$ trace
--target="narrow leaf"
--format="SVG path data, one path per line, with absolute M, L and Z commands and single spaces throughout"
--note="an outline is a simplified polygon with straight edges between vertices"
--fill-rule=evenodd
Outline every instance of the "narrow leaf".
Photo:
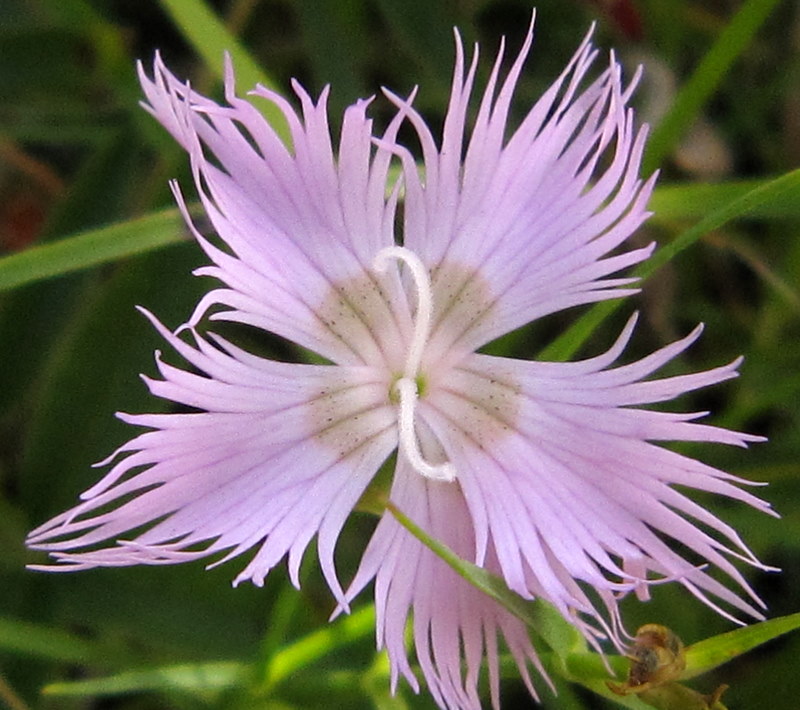
M 527 601 L 509 589 L 501 579 L 486 570 L 464 560 L 454 553 L 450 548 L 431 537 L 391 502 L 387 502 L 386 507 L 407 530 L 444 561 L 463 578 L 492 598 L 534 630 L 558 656 L 565 657 L 571 653 L 582 651 L 586 649 L 585 641 L 578 631 L 556 611 L 554 607 L 542 600 Z
M 609 667 L 613 670 L 617 678 L 623 678 L 628 674 L 629 660 L 621 656 L 612 655 L 604 657 L 596 653 L 575 653 L 569 655 L 564 666 L 563 674 L 566 679 L 582 686 L 620 706 L 634 710 L 646 710 L 650 707 L 635 695 L 620 696 L 609 689 L 607 682 L 613 677 L 609 674 Z
M 348 644 L 365 637 L 373 632 L 375 624 L 375 610 L 373 605 L 369 605 L 329 625 L 311 633 L 274 654 L 268 665 L 265 682 L 267 686 L 272 686 L 313 662 Z
M 173 691 L 178 690 L 196 692 L 213 690 L 217 691 L 242 686 L 248 677 L 249 668 L 245 663 L 234 661 L 173 665 L 150 670 L 130 671 L 95 679 L 52 683 L 44 687 L 42 691 L 45 695 L 58 696 L 79 696 L 88 697 L 111 696 L 134 692 Z
M 800 168 L 756 187 L 714 211 L 655 252 L 651 258 L 634 270 L 633 274 L 643 280 L 709 232 L 720 228 L 732 220 L 750 215 L 771 204 L 800 200 Z M 538 359 L 559 361 L 571 357 L 587 340 L 598 325 L 622 305 L 622 299 L 599 302 L 577 320 L 570 328 L 539 353 Z
M 772 181 L 772 178 L 752 180 L 739 180 L 717 183 L 696 183 L 660 184 L 653 192 L 648 207 L 654 213 L 647 224 L 671 223 L 677 220 L 699 220 L 711 212 L 721 208 L 750 192 Z M 800 202 L 795 195 L 788 193 L 785 199 L 774 199 L 752 207 L 749 217 L 763 219 L 778 219 L 797 218 L 800 214 Z
M 752 649 L 775 638 L 800 628 L 800 612 L 790 615 L 769 620 L 741 628 L 700 641 L 686 648 L 686 669 L 682 675 L 682 679 L 689 679 L 707 672 Z
M 750 43 L 763 22 L 780 0 L 748 0 L 742 6 L 714 43 L 692 75 L 679 92 L 669 112 L 652 132 L 643 162 L 643 173 L 648 174 L 657 168 L 670 152 L 706 102 L 713 94 L 737 58 Z
M 98 646 L 87 640 L 74 635 L 63 630 L 20 620 L 0 617 L 0 649 L 7 653 L 71 663 L 89 663 L 101 660 L 105 656 Z
M 161 0 L 161 4 L 172 18 L 184 36 L 218 78 L 223 78 L 224 74 L 223 57 L 226 52 L 231 56 L 237 77 L 237 86 L 244 91 L 248 91 L 259 84 L 275 90 L 278 86 L 263 70 L 233 34 L 229 32 L 223 23 L 211 10 L 203 0 Z M 288 127 L 282 113 L 273 104 L 265 103 L 261 108 L 263 114 L 284 142 L 289 143 L 289 134 Z
M 139 218 L 89 231 L 52 242 L 35 246 L 0 259 L 0 292 L 9 290 L 45 279 L 70 273 L 181 242 L 188 237 L 183 220 L 177 209 L 167 209 Z

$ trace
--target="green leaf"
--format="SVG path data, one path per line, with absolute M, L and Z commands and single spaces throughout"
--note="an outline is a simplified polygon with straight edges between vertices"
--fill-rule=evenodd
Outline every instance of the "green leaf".
M 93 643 L 63 630 L 16 619 L 0 617 L 0 649 L 9 653 L 71 663 L 80 663 L 95 662 L 104 658 L 101 650 Z
M 647 206 L 653 213 L 648 224 L 672 223 L 676 220 L 699 219 L 718 209 L 769 183 L 772 179 L 760 179 L 756 180 L 740 180 L 718 183 L 663 184 L 656 187 Z M 754 206 L 747 216 L 762 219 L 778 219 L 797 218 L 800 214 L 800 201 L 794 193 L 790 192 L 779 198 L 773 199 Z
M 250 669 L 247 664 L 237 661 L 218 662 L 172 665 L 148 670 L 128 671 L 95 679 L 52 683 L 44 687 L 42 691 L 45 695 L 58 696 L 79 696 L 88 697 L 111 696 L 134 692 L 173 691 L 177 690 L 195 692 L 224 690 L 242 686 L 246 681 Z
M 701 693 L 674 682 L 664 683 L 636 696 L 619 696 L 611 691 L 605 683 L 609 676 L 601 657 L 595 653 L 569 654 L 564 665 L 565 677 L 625 707 L 634 708 L 656 707 L 662 710 L 705 710 L 707 706 Z M 748 626 L 701 641 L 685 649 L 686 668 L 679 680 L 687 680 L 712 670 L 722 664 L 760 645 L 781 635 L 800 628 L 800 613 Z M 605 658 L 619 677 L 626 675 L 628 661 L 619 655 Z M 724 707 L 721 703 L 713 707 Z
M 462 559 L 448 547 L 430 536 L 391 502 L 387 502 L 386 507 L 407 530 L 443 560 L 462 577 L 474 586 L 495 600 L 535 631 L 558 656 L 563 658 L 572 653 L 584 651 L 587 643 L 574 626 L 564 619 L 554 607 L 543 600 L 527 601 L 509 589 L 503 580 L 484 569 Z
M 800 169 L 759 185 L 714 211 L 655 252 L 653 256 L 634 270 L 633 274 L 643 280 L 709 232 L 720 228 L 731 221 L 742 217 L 749 216 L 770 205 L 787 203 L 800 200 Z M 537 355 L 539 359 L 556 361 L 568 359 L 584 344 L 600 323 L 619 308 L 624 301 L 617 299 L 598 303 L 575 322 L 570 328 Z
M 693 74 L 680 90 L 669 112 L 653 131 L 643 161 L 642 172 L 647 175 L 658 167 L 691 124 L 698 113 L 717 88 L 737 58 L 749 44 L 764 21 L 780 0 L 747 0 L 718 37 Z
M 246 91 L 259 84 L 275 90 L 278 86 L 263 70 L 236 38 L 202 0 L 161 0 L 161 5 L 169 14 L 185 37 L 204 60 L 206 64 L 220 79 L 224 78 L 223 56 L 226 52 L 231 56 L 237 77 L 237 85 Z M 270 103 L 265 103 L 262 107 L 262 113 L 285 143 L 290 143 L 288 126 L 283 115 L 277 107 Z
M 726 710 L 724 705 L 720 702 L 711 700 L 697 691 L 675 682 L 670 682 L 649 689 L 641 693 L 640 697 L 646 702 L 648 707 L 652 707 L 658 710 Z
M 188 236 L 183 220 L 177 209 L 167 209 L 139 218 L 85 232 L 49 243 L 35 246 L 0 259 L 0 292 L 9 290 L 45 279 L 70 273 L 184 241 Z
M 274 654 L 268 664 L 265 676 L 265 684 L 268 689 L 308 665 L 346 645 L 373 633 L 375 624 L 375 610 L 372 604 L 340 619 L 336 622 L 311 633 Z
M 680 679 L 689 679 L 705 673 L 758 646 L 782 635 L 800 628 L 800 612 L 790 615 L 769 620 L 741 628 L 700 641 L 686 648 L 686 669 Z
M 567 657 L 561 674 L 567 679 L 582 686 L 620 706 L 636 710 L 647 710 L 648 706 L 634 695 L 621 696 L 611 691 L 606 682 L 613 679 L 606 664 L 611 668 L 617 678 L 623 678 L 627 676 L 629 660 L 621 656 L 602 656 L 596 653 L 573 653 Z M 559 672 L 557 666 L 554 671 Z

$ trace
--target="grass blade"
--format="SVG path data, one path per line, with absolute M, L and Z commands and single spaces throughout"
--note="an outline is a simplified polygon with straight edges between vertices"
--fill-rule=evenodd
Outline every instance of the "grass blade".
M 744 217 L 763 209 L 768 204 L 800 199 L 800 168 L 756 187 L 716 210 L 655 252 L 652 257 L 632 273 L 643 280 L 710 231 L 718 229 L 734 219 Z M 558 361 L 571 357 L 586 341 L 598 325 L 622 305 L 623 298 L 597 303 L 539 354 L 538 359 Z
M 108 226 L 26 249 L 0 259 L 0 292 L 7 291 L 48 278 L 67 274 L 127 257 L 141 254 L 187 240 L 188 236 L 183 220 L 177 209 L 166 209 L 143 217 Z
M 750 43 L 764 21 L 780 0 L 748 0 L 742 6 L 714 43 L 689 79 L 680 90 L 669 112 L 653 130 L 643 161 L 642 171 L 645 175 L 653 172 L 670 152 L 706 102 L 713 94 L 736 59 Z

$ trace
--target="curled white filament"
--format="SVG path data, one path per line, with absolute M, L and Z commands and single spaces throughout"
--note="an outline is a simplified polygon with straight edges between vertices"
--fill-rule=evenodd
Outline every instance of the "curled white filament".
M 386 271 L 390 260 L 402 261 L 409 269 L 415 284 L 417 295 L 417 308 L 413 336 L 407 355 L 403 376 L 393 384 L 399 400 L 398 430 L 400 450 L 415 470 L 422 475 L 433 480 L 444 481 L 454 481 L 456 476 L 454 465 L 449 462 L 432 465 L 424 459 L 416 436 L 415 421 L 416 406 L 419 395 L 417 380 L 422 355 L 428 339 L 433 308 L 432 288 L 427 271 L 419 258 L 413 251 L 401 246 L 383 248 L 377 255 L 373 265 L 375 270 L 382 274 Z

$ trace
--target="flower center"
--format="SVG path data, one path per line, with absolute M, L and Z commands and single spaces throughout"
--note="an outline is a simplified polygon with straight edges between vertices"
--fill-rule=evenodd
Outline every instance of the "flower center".
M 418 473 L 430 479 L 449 482 L 455 480 L 456 474 L 454 466 L 449 462 L 438 464 L 431 464 L 424 459 L 417 439 L 415 423 L 416 406 L 419 396 L 418 382 L 420 382 L 419 369 L 422 355 L 430 333 L 430 323 L 433 310 L 433 301 L 431 284 L 427 271 L 418 256 L 412 250 L 399 246 L 393 246 L 382 249 L 375 258 L 373 266 L 378 273 L 387 272 L 390 260 L 401 261 L 409 268 L 416 287 L 417 297 L 417 308 L 413 335 L 406 358 L 403 376 L 396 380 L 392 386 L 398 400 L 398 420 L 399 448 L 401 453 Z

